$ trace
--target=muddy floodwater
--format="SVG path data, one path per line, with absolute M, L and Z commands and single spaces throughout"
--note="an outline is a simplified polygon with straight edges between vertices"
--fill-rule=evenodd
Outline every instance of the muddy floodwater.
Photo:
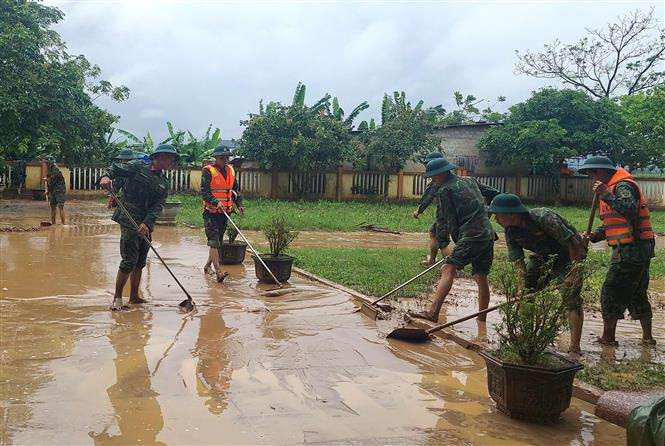
M 593 416 L 593 406 L 576 399 L 555 425 L 539 425 L 512 420 L 497 412 L 488 396 L 484 363 L 479 356 L 441 338 L 421 346 L 386 340 L 387 321 L 375 322 L 356 312 L 350 296 L 294 275 L 290 285 L 298 291 L 277 297 L 263 297 L 260 292 L 274 287 L 258 285 L 250 263 L 224 268 L 231 274 L 222 285 L 204 275 L 201 268 L 207 254 L 201 231 L 158 227 L 154 235 L 155 245 L 197 303 L 196 313 L 185 315 L 177 311 L 177 304 L 185 297 L 152 253 L 144 272 L 141 293 L 150 303 L 121 312 L 108 312 L 119 257 L 117 225 L 109 223 L 103 211 L 91 204 L 68 204 L 71 220 L 65 227 L 59 225 L 35 232 L 1 232 L 0 444 L 301 444 L 305 443 L 370 444 L 460 444 L 625 445 L 625 431 Z M 46 216 L 2 205 L 0 214 L 3 224 L 30 226 Z

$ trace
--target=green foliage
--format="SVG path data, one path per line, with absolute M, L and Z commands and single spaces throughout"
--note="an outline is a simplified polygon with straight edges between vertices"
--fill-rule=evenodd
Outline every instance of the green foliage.
M 622 153 L 613 155 L 632 168 L 649 167 L 665 168 L 665 82 L 648 92 L 641 92 L 637 94 L 624 96 L 620 100 L 620 114 L 624 122 L 626 133 L 626 144 L 620 148 Z
M 504 120 L 504 125 L 491 128 L 479 141 L 479 147 L 489 155 L 488 163 L 494 165 L 524 162 L 536 173 L 553 174 L 558 172 L 558 167 L 566 158 L 594 154 L 606 154 L 614 157 L 614 161 L 623 162 L 618 156 L 624 141 L 624 129 L 617 104 L 607 99 L 594 100 L 584 93 L 568 89 L 559 90 L 548 87 L 536 92 L 525 102 L 510 107 L 510 115 Z
M 547 347 L 551 345 L 565 326 L 565 317 L 566 311 L 559 293 L 560 283 L 553 283 L 549 284 L 539 291 L 526 296 L 519 285 L 518 275 L 511 264 L 505 263 L 499 263 L 493 265 L 494 281 L 493 286 L 512 303 L 501 308 L 502 321 L 497 325 L 496 331 L 499 338 L 499 347 L 497 354 L 501 359 L 511 360 L 517 356 L 523 364 L 534 365 L 540 362 Z
M 330 95 L 326 95 L 310 107 L 305 104 L 305 86 L 299 83 L 294 94 L 292 105 L 287 107 L 278 102 L 269 102 L 265 108 L 260 104 L 259 114 L 254 114 L 240 123 L 245 127 L 240 143 L 238 154 L 255 161 L 265 168 L 274 168 L 300 175 L 333 167 L 351 156 L 352 152 L 349 126 L 330 112 Z M 304 196 L 306 192 L 302 187 L 298 195 Z M 338 110 L 339 117 L 344 115 Z M 297 181 L 296 188 L 301 184 Z
M 124 86 L 115 87 L 107 81 L 99 80 L 100 68 L 92 64 L 82 55 L 70 55 L 58 34 L 50 28 L 64 18 L 64 14 L 58 9 L 30 1 L 2 1 L 0 5 L 0 51 L 2 62 L 0 66 L 0 142 L 0 162 L 6 158 L 34 158 L 46 151 L 69 165 L 81 161 L 101 160 L 108 157 L 109 142 L 108 137 L 112 125 L 119 118 L 94 105 L 93 101 L 104 94 L 119 101 L 127 98 L 129 90 Z
M 226 233 L 228 237 L 228 241 L 233 244 L 238 235 L 239 234 L 237 229 L 233 225 L 229 225 L 227 228 Z
M 371 122 L 367 124 L 362 122 L 360 126 L 364 131 L 355 142 L 357 156 L 356 161 L 365 160 L 368 169 L 370 161 L 386 172 L 395 172 L 401 170 L 408 160 L 416 160 L 423 154 L 437 149 L 441 139 L 431 134 L 435 124 L 435 118 L 433 114 L 423 108 L 423 100 L 419 101 L 414 107 L 406 100 L 404 92 L 394 92 L 392 97 L 384 94 L 382 105 L 382 118 L 381 125 L 377 127 Z
M 493 108 L 499 103 L 505 102 L 505 96 L 499 96 L 494 104 L 488 105 L 482 109 L 480 107 L 483 103 L 487 104 L 486 99 L 478 99 L 472 95 L 464 95 L 458 91 L 454 91 L 454 96 L 457 109 L 449 113 L 440 105 L 430 108 L 429 112 L 433 114 L 436 118 L 437 126 L 442 126 L 458 124 L 467 124 L 481 121 L 494 122 L 499 122 L 503 120 L 506 115 L 502 113 L 494 111 Z
M 290 230 L 287 226 L 286 220 L 284 216 L 277 214 L 272 216 L 269 224 L 265 227 L 263 232 L 268 242 L 271 256 L 280 256 L 299 234 L 297 232 Z

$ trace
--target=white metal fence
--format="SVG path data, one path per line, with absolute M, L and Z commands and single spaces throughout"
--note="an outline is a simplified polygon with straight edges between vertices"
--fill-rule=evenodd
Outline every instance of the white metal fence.
M 481 176 L 477 176 L 479 177 L 475 177 L 479 182 L 487 186 L 489 186 L 501 192 L 506 192 L 506 183 L 507 177 Z
M 169 192 L 173 193 L 174 192 L 188 191 L 190 187 L 190 169 L 173 169 L 175 170 L 166 171 L 166 176 L 169 181 Z
M 306 195 L 318 195 L 325 194 L 325 173 L 321 172 L 313 173 L 306 172 L 297 174 L 289 173 L 288 190 L 288 194 L 298 193 L 302 193 Z
M 96 183 L 104 169 L 103 167 L 74 167 L 70 169 L 70 190 L 73 191 L 99 190 L 101 188 Z
M 13 166 L 9 165 L 7 165 L 5 171 L 0 171 L 0 190 L 3 190 L 9 188 L 12 184 L 12 182 Z
M 369 172 L 360 172 L 353 174 L 352 186 L 351 191 L 352 195 L 385 195 L 386 179 L 386 174 Z
M 414 175 L 412 181 L 412 189 L 414 195 L 421 195 L 423 194 L 428 183 L 428 179 L 424 177 L 423 173 L 418 175 Z
M 261 172 L 257 171 L 239 170 L 241 171 L 237 171 L 237 178 L 240 189 L 243 194 L 258 194 L 260 191 L 260 182 Z

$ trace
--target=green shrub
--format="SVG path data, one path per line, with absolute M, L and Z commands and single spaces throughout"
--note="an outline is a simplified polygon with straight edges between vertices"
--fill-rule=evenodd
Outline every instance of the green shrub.
M 263 231 L 268 241 L 270 249 L 270 254 L 273 256 L 280 256 L 284 251 L 295 239 L 299 234 L 298 232 L 289 230 L 286 225 L 286 219 L 280 215 L 273 215 L 270 222 Z

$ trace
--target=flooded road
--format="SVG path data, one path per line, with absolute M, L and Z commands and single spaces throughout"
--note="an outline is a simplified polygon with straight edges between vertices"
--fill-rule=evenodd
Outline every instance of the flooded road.
M 251 264 L 224 267 L 231 274 L 222 285 L 204 275 L 201 268 L 207 254 L 201 231 L 157 227 L 154 244 L 198 304 L 196 313 L 184 315 L 176 310 L 184 295 L 151 253 L 140 292 L 150 303 L 125 312 L 108 312 L 119 258 L 117 226 L 84 209 L 79 215 L 71 205 L 72 224 L 30 233 L 0 232 L 0 317 L 0 444 L 262 444 L 346 443 L 363 444 L 550 444 L 625 445 L 625 431 L 593 416 L 593 406 L 576 399 L 557 424 L 543 426 L 512 420 L 497 412 L 488 396 L 484 363 L 479 356 L 443 339 L 421 346 L 385 340 L 386 320 L 377 324 L 359 313 L 348 295 L 294 276 L 291 283 L 298 291 L 278 297 L 262 297 L 259 292 L 273 287 L 258 285 Z M 39 215 L 8 216 L 0 213 L 3 223 L 13 218 L 13 223 L 39 221 Z

